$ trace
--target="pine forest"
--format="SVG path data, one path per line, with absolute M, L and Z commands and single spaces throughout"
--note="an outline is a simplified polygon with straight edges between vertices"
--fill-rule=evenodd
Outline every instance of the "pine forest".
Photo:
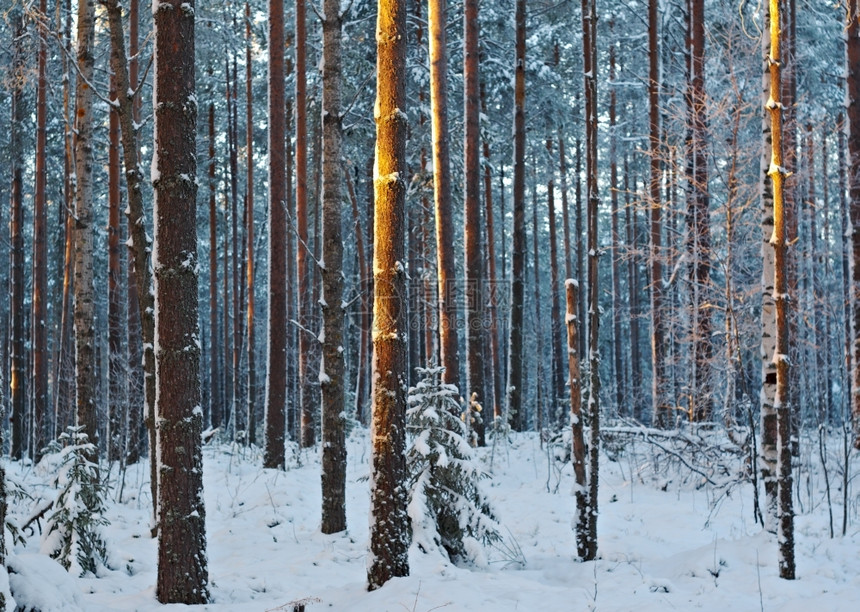
M 0 0 L 0 612 L 155 611 L 175 603 L 222 611 L 389 610 L 855 610 L 860 594 L 860 191 L 860 0 L 210 0 Z

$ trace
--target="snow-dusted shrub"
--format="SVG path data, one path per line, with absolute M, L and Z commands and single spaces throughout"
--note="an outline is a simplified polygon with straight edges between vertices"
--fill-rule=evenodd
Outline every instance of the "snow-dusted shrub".
M 414 543 L 425 552 L 442 549 L 453 563 L 484 563 L 482 546 L 500 541 L 499 527 L 488 499 L 481 489 L 480 481 L 488 476 L 481 468 L 467 439 L 467 430 L 460 418 L 459 393 L 456 386 L 441 383 L 442 366 L 425 369 L 419 368 L 420 382 L 408 391 L 407 430 L 411 437 L 411 443 L 407 455 L 409 478 L 409 493 L 408 512 L 411 522 Z
M 60 437 L 60 441 L 67 444 L 59 451 L 59 468 L 53 483 L 59 490 L 48 520 L 47 528 L 42 544 L 42 551 L 58 561 L 64 568 L 77 575 L 96 574 L 98 568 L 104 566 L 106 558 L 106 549 L 101 530 L 108 522 L 103 515 L 107 486 L 99 479 L 98 465 L 87 458 L 95 449 L 79 427 L 70 427 Z

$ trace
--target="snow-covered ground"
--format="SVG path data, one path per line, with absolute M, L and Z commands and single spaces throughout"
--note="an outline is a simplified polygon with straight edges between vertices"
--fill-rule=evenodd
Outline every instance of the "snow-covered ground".
M 429 612 L 436 609 L 507 611 L 652 610 L 777 611 L 855 611 L 860 609 L 860 524 L 857 495 L 851 495 L 848 535 L 841 538 L 841 494 L 830 464 L 837 538 L 830 539 L 824 483 L 818 467 L 801 471 L 798 479 L 797 558 L 799 580 L 788 582 L 777 578 L 775 539 L 753 522 L 751 485 L 737 486 L 725 497 L 671 467 L 656 473 L 638 457 L 623 456 L 614 462 L 601 455 L 599 561 L 586 563 L 577 562 L 571 520 L 574 503 L 570 465 L 558 472 L 548 467 L 547 455 L 534 434 L 514 434 L 509 445 L 499 445 L 492 456 L 493 479 L 484 481 L 507 536 L 508 552 L 489 550 L 487 567 L 457 568 L 437 555 L 425 555 L 413 548 L 410 556 L 411 576 L 390 581 L 381 589 L 368 594 L 365 584 L 369 497 L 367 432 L 357 431 L 350 437 L 347 488 L 348 532 L 330 537 L 319 532 L 320 484 L 318 456 L 308 450 L 286 471 L 262 470 L 259 454 L 227 445 L 205 447 L 205 482 L 211 603 L 201 609 L 217 611 L 292 610 L 288 603 L 310 597 L 306 610 Z M 110 568 L 97 578 L 74 578 L 39 551 L 39 531 L 10 550 L 11 585 L 20 605 L 45 611 L 162 610 L 181 606 L 162 606 L 155 601 L 156 543 L 150 536 L 150 505 L 147 466 L 141 463 L 127 470 L 122 502 L 109 501 L 107 538 Z M 52 475 L 39 468 L 6 463 L 10 477 L 36 495 L 51 495 L 46 484 Z M 11 515 L 19 524 L 32 505 L 12 502 Z M 489 470 L 492 449 L 480 449 L 479 456 Z

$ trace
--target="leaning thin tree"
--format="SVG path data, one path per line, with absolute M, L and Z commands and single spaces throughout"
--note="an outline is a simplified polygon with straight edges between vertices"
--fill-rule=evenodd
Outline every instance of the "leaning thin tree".
M 155 55 L 153 96 L 154 116 L 154 146 L 152 172 L 154 195 L 153 213 L 155 226 L 153 257 L 155 298 L 156 405 L 158 476 L 158 563 L 156 594 L 159 602 L 195 604 L 208 602 L 208 578 L 202 472 L 202 429 L 203 413 L 201 405 L 196 208 L 196 127 L 194 3 L 183 0 L 162 1 L 154 6 Z
M 780 13 L 779 0 L 769 0 L 770 24 L 770 53 L 768 59 L 770 78 L 770 94 L 766 104 L 771 120 L 771 162 L 767 173 L 772 182 L 773 198 L 773 232 L 769 241 L 774 251 L 774 288 L 776 348 L 773 358 L 776 368 L 776 392 L 774 406 L 777 417 L 778 462 L 778 492 L 779 504 L 778 517 L 779 573 L 781 578 L 794 579 L 795 575 L 791 448 L 790 440 L 791 420 L 789 397 L 788 326 L 787 314 L 788 306 L 788 291 L 786 257 L 787 245 L 786 238 L 783 190 L 787 173 L 784 166 L 782 147 L 782 124 L 780 42 Z
M 368 590 L 376 590 L 391 578 L 408 575 L 409 520 L 406 511 L 405 411 L 406 401 L 404 386 L 406 379 L 406 274 L 404 269 L 405 195 L 405 142 L 407 129 L 405 83 L 406 70 L 407 6 L 403 0 L 378 0 L 377 33 L 377 96 L 374 114 L 377 128 L 374 175 L 374 316 L 372 333 L 374 348 L 372 362 L 372 413 L 371 433 L 372 445 L 370 555 L 367 566 Z

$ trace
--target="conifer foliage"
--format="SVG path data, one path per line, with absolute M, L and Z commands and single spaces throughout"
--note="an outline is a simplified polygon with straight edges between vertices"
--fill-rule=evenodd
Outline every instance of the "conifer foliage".
M 55 455 L 59 463 L 54 483 L 60 489 L 50 515 L 42 550 L 58 561 L 66 569 L 76 575 L 96 574 L 99 567 L 106 563 L 106 546 L 100 530 L 109 523 L 103 514 L 107 486 L 99 479 L 98 465 L 89 459 L 95 454 L 94 446 L 88 439 L 81 426 L 71 426 L 58 439 L 59 444 L 53 443 L 49 449 L 58 451 Z
M 412 436 L 407 458 L 409 477 L 409 494 L 408 513 L 411 520 L 414 543 L 425 552 L 442 549 L 453 563 L 479 563 L 483 557 L 480 544 L 489 545 L 500 540 L 499 527 L 489 500 L 480 487 L 481 480 L 488 477 L 479 464 L 468 441 L 468 435 L 465 425 L 459 418 L 459 391 L 455 386 L 441 382 L 445 367 L 417 368 L 421 381 L 409 390 L 407 416 L 407 432 Z

